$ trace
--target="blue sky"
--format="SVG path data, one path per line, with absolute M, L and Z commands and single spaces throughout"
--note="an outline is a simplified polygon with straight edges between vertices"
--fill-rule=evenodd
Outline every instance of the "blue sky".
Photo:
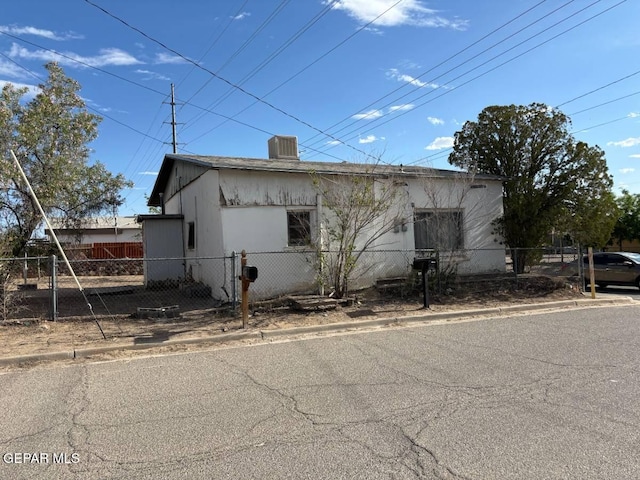
M 150 192 L 164 154 L 171 152 L 170 84 L 175 84 L 179 153 L 266 158 L 268 138 L 274 134 L 297 135 L 303 161 L 364 161 L 368 154 L 382 154 L 384 162 L 450 168 L 447 159 L 455 132 L 488 105 L 547 103 L 571 116 L 574 137 L 605 149 L 617 194 L 623 187 L 640 194 L 640 3 L 636 0 L 270 0 L 184 1 L 26 0 L 4 4 L 0 26 L 0 81 L 34 87 L 45 78 L 43 64 L 56 59 L 82 86 L 81 94 L 90 108 L 104 118 L 92 155 L 114 172 L 124 173 L 136 186 L 124 192 L 125 202 L 119 214 L 146 213 L 144 195 Z

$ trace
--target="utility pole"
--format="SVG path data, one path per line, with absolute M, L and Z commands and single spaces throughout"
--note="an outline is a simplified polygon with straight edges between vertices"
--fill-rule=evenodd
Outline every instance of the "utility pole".
M 171 98 L 170 102 L 162 102 L 165 103 L 169 103 L 171 106 L 171 115 L 172 137 L 172 153 L 177 154 L 177 144 L 178 146 L 176 127 L 177 127 L 176 116 L 176 111 L 175 106 L 176 108 L 175 93 L 175 87 L 173 83 L 171 85 Z M 168 121 L 163 123 L 169 123 Z
M 172 82 L 171 87 L 171 99 L 172 123 L 171 121 L 172 129 L 172 141 L 173 153 L 176 154 L 177 152 L 177 142 L 176 127 L 175 96 L 175 92 L 174 85 Z

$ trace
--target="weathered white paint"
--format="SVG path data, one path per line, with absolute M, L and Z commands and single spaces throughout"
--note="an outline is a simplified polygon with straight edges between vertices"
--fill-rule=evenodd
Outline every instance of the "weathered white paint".
M 331 213 L 318 194 L 309 173 L 242 170 L 238 169 L 218 170 L 214 166 L 203 174 L 197 167 L 191 170 L 178 167 L 171 173 L 169 183 L 183 187 L 165 200 L 166 213 L 180 213 L 184 215 L 183 231 L 172 239 L 177 242 L 187 238 L 189 221 L 196 225 L 196 244 L 194 250 L 185 250 L 187 274 L 211 287 L 215 298 L 229 300 L 232 289 L 229 263 L 221 258 L 244 249 L 249 253 L 248 263 L 259 268 L 258 280 L 250 287 L 252 298 L 266 298 L 288 293 L 317 290 L 317 275 L 319 263 L 314 252 L 287 245 L 287 209 L 300 209 L 312 211 L 312 224 L 326 229 L 332 221 Z M 464 222 L 464 250 L 445 260 L 457 262 L 460 273 L 481 273 L 506 270 L 504 251 L 494 240 L 491 222 L 502 214 L 502 184 L 496 180 L 482 180 L 483 188 L 469 189 L 468 182 L 458 180 L 454 177 L 425 179 L 408 175 L 396 179 L 398 191 L 390 216 L 405 220 L 379 238 L 370 248 L 377 250 L 393 250 L 398 252 L 386 254 L 375 252 L 365 253 L 361 258 L 352 287 L 369 285 L 379 278 L 405 275 L 410 272 L 414 254 L 413 214 L 416 209 L 462 209 Z M 375 181 L 377 191 L 390 179 L 381 178 Z M 189 172 L 191 180 L 186 186 L 182 182 Z M 381 226 L 381 222 L 369 228 L 372 232 Z M 477 253 L 468 253 L 475 249 L 485 249 Z
M 220 177 L 221 205 L 226 206 L 268 206 L 272 205 L 289 206 L 299 206 L 316 205 L 316 192 L 313 188 L 311 175 L 307 173 L 294 173 L 266 172 L 242 170 L 221 170 Z

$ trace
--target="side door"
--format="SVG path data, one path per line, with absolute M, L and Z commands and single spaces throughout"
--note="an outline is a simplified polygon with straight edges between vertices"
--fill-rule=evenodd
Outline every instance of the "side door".
M 605 282 L 613 284 L 633 284 L 636 276 L 636 272 L 631 261 L 622 255 L 616 254 L 608 254 L 605 269 L 606 274 L 605 277 Z

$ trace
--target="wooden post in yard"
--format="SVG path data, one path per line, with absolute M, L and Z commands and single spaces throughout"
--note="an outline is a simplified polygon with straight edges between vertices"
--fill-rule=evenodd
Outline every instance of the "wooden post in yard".
M 594 299 L 596 298 L 595 285 L 594 262 L 593 259 L 593 248 L 588 246 L 588 256 L 589 272 L 590 284 L 591 298 Z
M 244 268 L 247 264 L 246 251 L 242 249 L 241 256 L 241 274 L 240 278 L 241 282 L 241 305 L 242 313 L 243 329 L 247 329 L 248 319 L 248 291 L 250 283 L 248 279 L 244 275 Z

